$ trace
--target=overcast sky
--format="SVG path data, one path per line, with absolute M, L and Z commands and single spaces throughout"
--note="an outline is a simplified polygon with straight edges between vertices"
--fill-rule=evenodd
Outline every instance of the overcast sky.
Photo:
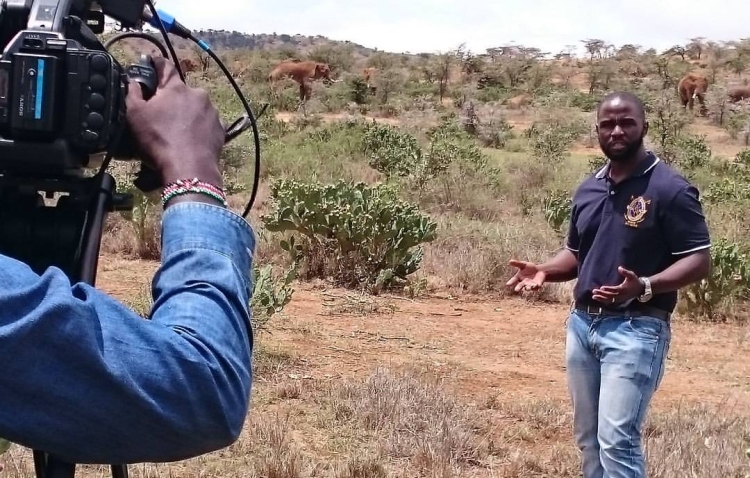
M 253 33 L 321 35 L 337 40 L 349 40 L 366 46 L 394 52 L 433 52 L 453 49 L 463 42 L 472 52 L 484 52 L 486 48 L 513 42 L 557 53 L 570 44 L 581 45 L 580 40 L 588 38 L 600 38 L 616 45 L 632 43 L 661 50 L 699 35 L 714 40 L 733 40 L 750 36 L 750 0 L 633 0 L 627 1 L 605 0 L 366 0 L 209 0 L 157 0 L 157 7 L 170 13 L 190 29 L 222 29 Z

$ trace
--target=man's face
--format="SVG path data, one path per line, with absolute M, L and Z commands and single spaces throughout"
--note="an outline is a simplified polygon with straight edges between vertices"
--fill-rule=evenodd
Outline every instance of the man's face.
M 597 130 L 600 147 L 607 157 L 613 161 L 624 161 L 633 157 L 641 147 L 648 127 L 641 115 L 638 114 L 638 109 L 630 101 L 616 97 L 602 104 L 598 115 Z

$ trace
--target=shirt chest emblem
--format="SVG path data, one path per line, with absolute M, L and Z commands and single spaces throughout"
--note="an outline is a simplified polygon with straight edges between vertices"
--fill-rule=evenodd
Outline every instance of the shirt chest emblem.
M 640 196 L 632 198 L 630 203 L 627 205 L 625 213 L 625 225 L 636 228 L 645 219 L 649 210 L 648 207 L 652 202 Z

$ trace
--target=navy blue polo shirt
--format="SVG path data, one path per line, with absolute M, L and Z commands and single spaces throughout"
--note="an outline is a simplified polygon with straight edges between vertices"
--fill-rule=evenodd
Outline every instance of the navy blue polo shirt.
M 566 245 L 578 258 L 578 277 L 574 292 L 576 302 L 603 305 L 592 299 L 592 290 L 605 285 L 618 285 L 624 280 L 617 270 L 619 266 L 631 270 L 640 277 L 653 275 L 662 271 L 681 258 L 691 253 L 710 247 L 709 233 L 696 188 L 683 177 L 649 151 L 648 156 L 631 176 L 615 185 L 608 176 L 608 164 L 585 180 L 574 193 L 570 225 Z M 645 305 L 673 312 L 677 301 L 677 292 L 655 295 Z M 630 303 L 618 304 L 612 308 L 624 309 L 639 302 L 635 299 Z

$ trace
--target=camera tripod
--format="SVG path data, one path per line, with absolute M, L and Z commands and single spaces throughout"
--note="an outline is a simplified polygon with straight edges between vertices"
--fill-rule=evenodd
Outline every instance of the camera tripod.
M 102 234 L 106 214 L 115 211 L 130 211 L 133 207 L 132 195 L 117 193 L 114 177 L 104 172 L 91 177 L 64 177 L 60 179 L 39 179 L 26 176 L 16 177 L 7 175 L 0 177 L 0 253 L 17 259 L 27 264 L 39 275 L 52 265 L 61 269 L 72 282 L 83 282 L 93 286 L 95 282 Z M 76 464 L 66 462 L 44 451 L 33 450 L 36 478 L 74 478 Z M 112 464 L 111 468 L 113 478 L 128 478 L 127 465 Z M 54 202 L 54 193 L 62 194 L 54 205 L 45 204 L 45 200 Z

